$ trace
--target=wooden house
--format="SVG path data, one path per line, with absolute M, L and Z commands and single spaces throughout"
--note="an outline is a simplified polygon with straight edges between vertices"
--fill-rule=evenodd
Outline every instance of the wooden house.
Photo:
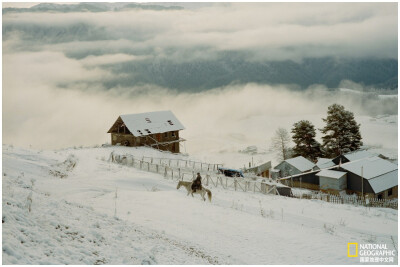
M 158 111 L 154 112 L 149 112 L 145 113 L 120 115 L 108 131 L 111 135 L 111 145 L 120 145 L 133 147 L 146 146 L 174 153 L 179 153 L 180 149 L 179 145 L 184 139 L 180 137 L 179 131 L 184 129 L 184 127 L 174 115 L 171 111 Z

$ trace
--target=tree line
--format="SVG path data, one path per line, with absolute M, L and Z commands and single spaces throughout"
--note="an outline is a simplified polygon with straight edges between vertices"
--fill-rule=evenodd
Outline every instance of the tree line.
M 360 125 L 355 121 L 353 112 L 345 110 L 344 106 L 338 104 L 334 104 L 328 107 L 327 117 L 322 119 L 325 123 L 325 127 L 319 129 L 324 135 L 321 143 L 316 140 L 316 130 L 313 124 L 307 120 L 301 120 L 293 124 L 291 131 L 293 137 L 290 137 L 289 132 L 283 128 L 278 129 L 273 137 L 271 146 L 272 150 L 276 151 L 280 160 L 285 160 L 293 157 L 302 156 L 314 162 L 320 157 L 333 158 L 342 154 L 357 150 L 363 145 L 360 130 Z M 294 147 L 290 147 L 291 138 L 295 145 Z

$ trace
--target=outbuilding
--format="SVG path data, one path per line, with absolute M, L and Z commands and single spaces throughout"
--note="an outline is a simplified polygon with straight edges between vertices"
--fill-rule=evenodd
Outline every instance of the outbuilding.
M 269 161 L 267 162 L 262 164 L 258 166 L 252 167 L 248 169 L 245 169 L 244 172 L 249 173 L 253 173 L 258 176 L 265 177 L 269 177 L 270 175 L 270 171 L 272 164 L 271 166 L 271 161 Z
M 318 158 L 316 165 L 315 164 L 314 170 L 323 169 L 332 167 L 336 165 L 332 160 L 333 159 L 323 158 Z
M 273 168 L 279 170 L 279 176 L 282 177 L 299 174 L 310 171 L 314 168 L 315 164 L 312 162 L 301 156 L 299 156 L 294 158 L 288 159 L 283 161 L 275 167 Z
M 347 173 L 345 172 L 330 170 L 326 169 L 322 170 L 318 173 L 315 175 L 319 176 L 319 186 L 321 191 L 323 191 L 337 194 L 341 191 L 347 189 Z

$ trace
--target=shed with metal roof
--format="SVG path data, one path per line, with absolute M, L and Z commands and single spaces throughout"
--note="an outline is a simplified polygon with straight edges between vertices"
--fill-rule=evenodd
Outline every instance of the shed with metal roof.
M 301 156 L 299 156 L 294 158 L 288 159 L 283 161 L 275 167 L 273 168 L 280 170 L 280 177 L 284 177 L 297 174 L 303 173 L 312 170 L 315 165 L 314 163 Z
M 333 191 L 337 193 L 347 188 L 347 173 L 345 172 L 330 170 L 326 169 L 322 170 L 318 173 L 315 175 L 319 176 L 319 182 L 320 190 L 325 191 Z

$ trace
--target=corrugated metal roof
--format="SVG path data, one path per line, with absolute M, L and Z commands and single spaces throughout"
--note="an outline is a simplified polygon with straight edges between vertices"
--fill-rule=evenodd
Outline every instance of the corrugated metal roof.
M 333 166 L 336 164 L 331 160 L 333 159 L 323 158 L 319 158 L 316 164 L 318 168 L 322 169 L 324 168 L 328 168 Z
M 370 184 L 375 193 L 379 193 L 393 187 L 398 185 L 398 169 L 394 171 L 390 172 L 374 178 L 372 179 L 367 180 Z
M 372 158 L 367 158 L 351 162 L 346 163 L 341 165 L 341 169 L 342 168 L 359 176 L 361 176 L 361 167 L 363 167 L 363 174 L 362 176 L 366 179 L 371 179 L 393 171 L 398 169 L 398 166 L 386 160 L 382 159 L 378 157 L 370 157 Z
M 157 133 L 162 133 L 172 131 L 183 130 L 184 127 L 171 111 L 154 111 L 156 112 L 151 112 L 135 114 L 128 114 L 120 116 L 124 123 L 131 133 L 135 136 L 147 135 Z
M 329 170 L 323 170 L 316 174 L 318 176 L 322 176 L 330 178 L 338 179 L 342 177 L 348 173 L 345 172 Z
M 365 150 L 361 150 L 361 151 L 352 152 L 344 155 L 349 161 L 353 161 L 366 158 L 375 157 L 373 156 L 378 156 L 378 154 L 369 152 Z
M 285 161 L 293 166 L 302 172 L 310 170 L 316 165 L 302 156 L 298 156 L 298 157 L 293 158 L 285 160 Z

